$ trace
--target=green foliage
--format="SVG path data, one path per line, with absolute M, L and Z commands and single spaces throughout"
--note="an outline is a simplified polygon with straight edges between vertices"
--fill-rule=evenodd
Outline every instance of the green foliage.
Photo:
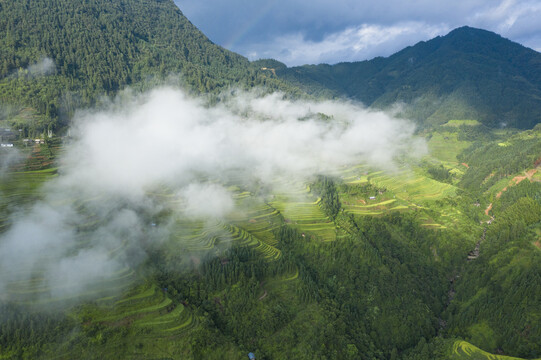
M 521 171 L 535 167 L 535 163 L 541 153 L 541 137 L 539 131 L 533 130 L 515 135 L 509 137 L 505 143 L 500 140 L 488 142 L 477 142 L 461 153 L 458 157 L 459 161 L 467 163 L 469 167 L 459 184 L 463 188 L 476 193 L 481 191 L 485 191 L 502 179 L 517 174 Z
M 313 184 L 312 190 L 321 197 L 322 201 L 322 206 L 327 216 L 333 219 L 337 216 L 340 210 L 341 205 L 336 187 L 333 180 L 327 177 L 320 177 L 317 182 Z
M 83 0 L 25 1 L 0 1 L 0 104 L 31 106 L 46 117 L 54 128 L 60 128 L 67 123 L 77 108 L 93 105 L 104 95 L 112 95 L 126 86 L 141 88 L 174 81 L 183 85 L 195 93 L 217 93 L 230 87 L 247 88 L 258 86 L 295 93 L 295 89 L 282 83 L 257 67 L 251 65 L 247 59 L 214 44 L 189 22 L 171 0 L 133 1 Z M 29 70 L 43 65 L 44 58 L 51 60 L 50 71 L 46 73 Z M 40 128 L 48 128 L 48 122 Z
M 79 107 L 90 106 L 128 86 L 142 89 L 169 81 L 183 84 L 193 92 L 211 94 L 212 101 L 220 101 L 218 93 L 231 87 L 247 88 L 262 86 L 296 96 L 300 91 L 278 79 L 282 77 L 318 97 L 350 97 L 381 108 L 399 101 L 412 105 L 403 113 L 435 125 L 431 141 L 444 165 L 435 161 L 413 172 L 352 174 L 348 184 L 322 176 L 304 192 L 321 198 L 300 202 L 278 195 L 270 203 L 258 204 L 246 219 L 223 220 L 207 234 L 202 224 L 178 221 L 175 240 L 145 244 L 147 263 L 126 273 L 143 279 L 119 295 L 100 299 L 62 312 L 37 312 L 25 305 L 0 302 L 0 358 L 124 358 L 239 359 L 251 350 L 261 359 L 486 359 L 494 357 L 475 347 L 532 358 L 541 355 L 541 292 L 541 252 L 538 248 L 541 213 L 541 184 L 526 180 L 502 193 L 500 198 L 489 198 L 495 184 L 538 165 L 541 152 L 539 128 L 515 134 L 487 131 L 502 124 L 531 128 L 540 118 L 539 54 L 487 32 L 466 28 L 406 49 L 390 57 L 350 64 L 307 66 L 290 69 L 270 58 L 253 62 L 214 45 L 188 21 L 170 0 L 0 1 L 0 121 L 21 132 L 20 137 L 38 136 L 48 130 L 59 131 Z M 6 177 L 0 178 L 0 231 L 6 230 L 11 209 L 40 199 L 40 186 L 57 172 L 51 167 L 59 143 L 48 139 Z M 466 262 L 467 253 L 483 232 L 478 221 L 485 218 L 479 205 L 493 201 L 494 222 L 487 229 L 477 260 Z M 470 167 L 454 179 L 448 163 L 464 162 Z M 46 58 L 54 60 L 54 68 L 41 73 L 34 68 Z M 344 203 L 378 197 L 377 202 L 362 205 Z M 312 117 L 325 122 L 334 119 L 320 112 Z M 482 124 L 471 121 L 446 121 L 458 118 L 478 118 Z M 171 214 L 164 210 L 158 221 L 168 221 Z
M 490 127 L 509 126 L 520 128 L 532 128 L 538 123 L 541 116 L 541 55 L 537 52 L 519 45 L 487 31 L 464 27 L 455 30 L 444 36 L 406 48 L 387 58 L 378 57 L 372 60 L 352 63 L 341 63 L 334 65 L 308 65 L 278 70 L 278 76 L 314 95 L 325 97 L 348 97 L 376 107 L 387 107 L 399 102 L 408 104 L 403 115 L 430 124 L 441 124 L 453 119 L 477 119 L 485 125 Z
M 541 329 L 539 325 L 540 313 L 538 305 L 541 300 L 541 290 L 538 285 L 541 280 L 541 253 L 532 244 L 536 236 L 527 226 L 540 222 L 541 216 L 541 207 L 539 201 L 526 196 L 507 206 L 502 212 L 495 212 L 496 220 L 487 231 L 486 239 L 481 245 L 480 257 L 466 267 L 465 272 L 456 285 L 457 297 L 449 308 L 450 334 L 462 336 L 483 349 L 492 352 L 500 349 L 509 354 L 529 358 L 539 357 L 541 353 Z
M 435 180 L 442 182 L 450 183 L 452 179 L 451 180 L 451 175 L 449 169 L 447 169 L 442 165 L 437 166 L 431 165 L 430 165 L 427 170 L 428 174 Z

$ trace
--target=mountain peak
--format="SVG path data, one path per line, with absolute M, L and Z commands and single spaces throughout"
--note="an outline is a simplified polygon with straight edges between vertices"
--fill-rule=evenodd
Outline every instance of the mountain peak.
M 441 36 L 404 49 L 387 58 L 378 58 L 369 61 L 337 64 L 331 67 L 303 67 L 301 73 L 293 67 L 291 74 L 282 73 L 296 84 L 306 79 L 305 91 L 315 87 L 316 92 L 331 91 L 334 96 L 345 96 L 379 107 L 390 106 L 398 101 L 418 106 L 412 116 L 423 122 L 439 123 L 458 118 L 474 118 L 490 126 L 498 126 L 502 122 L 518 128 L 531 128 L 541 119 L 541 54 L 486 30 L 463 26 Z M 294 79 L 292 74 L 297 74 L 298 78 Z

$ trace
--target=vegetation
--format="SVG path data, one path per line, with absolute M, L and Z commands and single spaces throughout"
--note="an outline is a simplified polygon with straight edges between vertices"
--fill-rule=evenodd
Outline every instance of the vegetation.
M 56 131 L 66 126 L 76 109 L 96 104 L 104 95 L 110 95 L 127 86 L 142 88 L 168 82 L 180 83 L 195 93 L 217 93 L 230 87 L 247 88 L 259 86 L 274 90 L 283 90 L 295 95 L 296 89 L 284 84 L 257 66 L 252 66 L 247 59 L 213 44 L 183 16 L 172 0 L 132 1 L 113 1 L 103 0 L 81 1 L 58 0 L 52 1 L 39 0 L 35 1 L 0 1 L 0 119 L 14 107 L 22 108 L 31 107 L 42 117 L 37 124 L 26 124 L 33 136 L 48 130 Z
M 408 104 L 403 115 L 431 125 L 442 124 L 452 119 L 476 119 L 486 126 L 493 127 L 509 126 L 519 128 L 532 128 L 539 122 L 541 105 L 540 99 L 541 89 L 541 54 L 505 39 L 491 32 L 462 26 L 447 35 L 411 46 L 387 58 L 380 57 L 367 61 L 329 65 L 308 65 L 290 68 L 277 67 L 277 76 L 317 96 L 326 97 L 332 96 L 352 98 L 370 106 L 386 108 L 397 103 Z
M 298 86 L 318 96 L 349 96 L 378 107 L 399 101 L 415 105 L 404 111 L 429 124 L 418 133 L 427 139 L 429 154 L 419 162 L 405 160 L 389 173 L 360 164 L 342 168 L 332 176 L 321 176 L 308 183 L 273 179 L 275 192 L 258 185 L 227 184 L 239 210 L 220 220 L 197 220 L 176 212 L 173 190 L 157 185 L 146 196 L 164 210 L 150 219 L 154 225 L 167 224 L 169 233 L 157 242 L 143 242 L 144 263 L 123 268 L 85 292 L 86 299 L 39 297 L 49 292 L 39 275 L 5 285 L 0 296 L 0 359 L 99 358 L 238 359 L 253 351 L 259 359 L 519 359 L 541 358 L 541 175 L 541 127 L 535 125 L 539 118 L 539 55 L 490 33 L 465 27 L 388 57 L 354 64 L 308 66 L 290 69 L 272 59 L 252 62 L 213 44 L 188 22 L 170 0 L 0 1 L 0 111 L 1 135 L 10 140 L 21 155 L 0 168 L 0 235 L 9 230 L 13 218 L 44 196 L 43 185 L 61 172 L 54 160 L 63 151 L 59 138 L 45 133 L 58 131 L 68 123 L 75 109 L 93 104 L 127 86 L 141 89 L 177 76 L 192 92 L 214 95 L 230 86 L 247 88 L 258 84 L 299 96 Z M 77 231 L 83 245 L 88 232 L 102 221 L 91 210 L 97 198 L 72 200 L 83 220 Z M 494 129 L 502 122 L 531 130 Z M 8 158 L 10 149 L 0 149 L 0 159 Z M 42 142 L 23 141 L 29 137 L 44 137 Z M 321 121 L 334 121 L 332 117 L 316 114 Z M 124 243 L 111 252 L 126 250 Z
M 311 184 L 279 184 L 290 191 L 266 196 L 269 201 L 262 204 L 256 197 L 257 190 L 236 188 L 236 203 L 246 211 L 233 215 L 225 222 L 210 223 L 177 218 L 172 237 L 163 244 L 146 246 L 148 259 L 140 268 L 118 274 L 116 282 L 126 284 L 120 293 L 97 295 L 94 301 L 63 312 L 37 312 L 16 301 L 16 292 L 34 292 L 32 284 L 12 284 L 7 292 L 13 299 L 2 306 L 12 315 L 2 323 L 0 353 L 5 358 L 49 358 L 53 353 L 60 358 L 79 356 L 109 358 L 119 357 L 218 358 L 239 358 L 252 350 L 259 358 L 484 359 L 497 352 L 525 358 L 539 358 L 538 306 L 539 258 L 536 242 L 541 214 L 541 189 L 538 182 L 525 180 L 503 192 L 491 209 L 497 218 L 488 229 L 478 259 L 469 262 L 465 257 L 482 235 L 483 208 L 474 204 L 477 200 L 446 180 L 435 180 L 430 172 L 438 159 L 429 158 L 413 173 L 407 170 L 389 175 L 359 165 L 345 169 L 334 178 L 321 177 Z M 55 171 L 46 169 L 13 172 L 2 180 L 4 192 L 18 192 L 9 186 L 30 187 L 35 175 Z M 29 165 L 40 161 L 41 152 L 32 151 L 29 158 L 18 169 L 36 169 Z M 509 136 L 516 141 L 526 141 L 536 134 L 534 130 Z M 461 185 L 453 169 L 464 166 L 457 161 L 448 170 L 455 184 Z M 152 192 L 155 198 L 170 202 L 168 193 Z M 427 136 L 445 141 L 436 130 Z M 485 193 L 477 192 L 475 196 L 486 197 Z M 47 150 L 45 143 L 37 148 Z

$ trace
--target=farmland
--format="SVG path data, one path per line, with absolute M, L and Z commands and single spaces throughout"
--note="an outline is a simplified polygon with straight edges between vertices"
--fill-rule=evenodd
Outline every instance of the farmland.
M 406 298 L 411 287 L 422 293 L 426 290 L 406 272 L 375 286 L 378 277 L 368 265 L 397 270 L 387 259 L 398 250 L 415 265 L 417 275 L 432 283 L 431 288 L 443 297 L 447 290 L 444 285 L 446 268 L 439 263 L 455 264 L 465 260 L 464 254 L 474 246 L 482 231 L 479 221 L 488 219 L 474 198 L 459 191 L 458 183 L 468 168 L 457 160 L 457 155 L 467 144 L 455 137 L 433 133 L 429 141 L 429 152 L 423 160 L 401 162 L 394 169 L 385 171 L 361 164 L 339 168 L 329 177 L 307 180 L 276 178 L 264 192 L 259 186 L 230 182 L 226 185 L 235 207 L 222 217 L 201 219 L 175 210 L 182 207 L 185 201 L 174 189 L 164 185 L 148 189 L 144 195 L 159 211 L 151 214 L 141 213 L 143 243 L 135 244 L 127 237 L 107 252 L 112 260 L 137 250 L 145 252 L 143 259 L 137 262 L 127 262 L 106 277 L 89 285 L 83 292 L 73 292 L 69 285 L 50 285 L 44 276 L 19 274 L 6 288 L 3 296 L 22 310 L 38 306 L 70 308 L 61 317 L 60 327 L 78 327 L 79 334 L 47 340 L 47 347 L 3 350 L 2 358 L 39 356 L 55 348 L 57 358 L 71 358 L 80 354 L 84 356 L 144 358 L 148 353 L 167 358 L 239 358 L 247 350 L 246 345 L 230 342 L 225 334 L 231 334 L 243 344 L 249 344 L 261 354 L 296 357 L 294 352 L 276 352 L 279 343 L 286 341 L 297 329 L 304 329 L 308 320 L 320 326 L 327 321 L 323 304 L 335 297 L 349 298 L 339 283 L 327 282 L 316 287 L 316 281 L 341 273 L 342 269 L 332 261 L 318 269 L 319 260 L 327 257 L 342 258 L 368 279 L 369 285 L 359 286 L 359 296 L 368 312 L 365 316 L 382 338 L 394 336 L 403 347 L 412 346 L 410 335 L 398 326 L 389 335 L 384 326 L 393 327 L 391 319 L 400 313 L 392 299 L 383 295 L 394 285 Z M 36 145 L 24 162 L 13 165 L 1 180 L 2 203 L 1 232 L 8 232 L 14 221 L 37 202 L 46 199 L 47 184 L 63 174 L 50 159 L 63 150 L 55 145 L 53 154 L 46 145 Z M 110 221 L 95 211 L 107 200 L 98 194 L 93 197 L 65 199 L 51 205 L 60 208 L 68 202 L 85 220 L 78 222 L 78 247 L 83 248 L 90 243 L 94 232 Z M 425 293 L 422 302 L 413 298 L 408 327 L 430 334 L 431 325 L 422 322 L 420 315 L 428 316 L 444 309 L 439 300 Z M 455 341 L 449 356 L 454 359 L 515 359 L 488 353 L 465 341 Z M 437 181 L 427 171 L 427 167 L 441 165 L 453 171 L 449 181 Z M 248 322 L 267 324 L 257 335 L 241 325 Z M 486 194 L 493 194 L 506 185 L 515 188 L 507 177 L 495 184 Z M 374 301 L 391 311 L 391 318 L 379 313 Z M 280 318 L 270 321 L 272 308 L 284 309 Z M 213 345 L 204 342 L 214 336 L 220 340 Z M 531 171 L 529 178 L 533 183 L 538 174 Z M 350 262 L 350 256 L 358 256 L 360 263 Z M 473 236 L 459 234 L 464 229 Z M 204 343 L 192 343 L 195 337 Z

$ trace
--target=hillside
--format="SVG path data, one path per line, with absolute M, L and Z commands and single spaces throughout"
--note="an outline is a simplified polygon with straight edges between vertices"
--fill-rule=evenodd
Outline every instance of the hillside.
M 170 228 L 171 234 L 159 241 L 144 242 L 145 262 L 138 266 L 128 266 L 84 291 L 93 300 L 66 307 L 67 296 L 46 297 L 49 290 L 39 272 L 32 277 L 9 282 L 2 293 L 0 331 L 0 357 L 7 359 L 31 358 L 112 358 L 239 359 L 252 350 L 260 358 L 312 358 L 440 360 L 453 359 L 537 359 L 541 355 L 539 317 L 541 265 L 539 248 L 541 208 L 541 189 L 537 172 L 540 132 L 538 128 L 523 132 L 491 131 L 473 121 L 452 121 L 426 134 L 430 151 L 421 164 L 405 163 L 390 174 L 362 164 L 342 168 L 331 178 L 322 176 L 309 183 L 272 179 L 272 194 L 256 184 L 244 185 L 240 176 L 230 188 L 236 205 L 242 209 L 219 221 L 215 219 L 196 220 L 177 213 L 178 199 L 173 189 L 161 186 L 148 190 L 148 199 L 159 205 L 160 213 L 148 214 L 155 223 L 146 226 L 145 235 L 152 239 L 153 226 Z M 61 150 L 56 142 L 35 146 L 31 155 L 0 180 L 0 235 L 12 227 L 10 213 L 16 206 L 27 206 L 48 195 L 40 185 L 53 181 L 62 169 L 50 168 L 52 160 Z M 107 225 L 109 215 L 92 212 L 105 199 L 67 196 L 66 202 L 73 202 L 80 216 L 78 238 L 83 247 L 95 228 Z M 123 242 L 110 251 L 113 257 L 130 251 L 129 242 Z M 496 147 L 510 156 L 486 163 L 487 154 L 496 152 Z M 63 307 L 61 312 L 38 311 L 44 305 Z M 487 134 L 480 144 L 478 132 Z
M 147 87 L 165 80 L 182 84 L 196 93 L 216 92 L 229 86 L 251 87 L 256 85 L 293 90 L 252 67 L 246 58 L 215 45 L 185 18 L 172 0 L 131 1 L 92 0 L 16 1 L 0 0 L 0 94 L 0 120 L 29 105 L 42 117 L 37 123 L 24 125 L 25 132 L 38 133 L 44 129 L 55 129 L 66 124 L 75 109 L 92 105 L 103 95 L 112 95 L 128 85 Z
M 447 35 L 408 47 L 389 57 L 351 63 L 341 63 L 334 65 L 308 65 L 290 68 L 282 67 L 276 70 L 277 75 L 315 95 L 353 98 L 371 106 L 385 108 L 398 102 L 408 104 L 405 115 L 430 124 L 441 124 L 453 119 L 476 119 L 491 127 L 509 126 L 519 128 L 531 128 L 541 120 L 541 54 L 488 31 L 467 27 L 463 27 L 452 31 Z
M 362 62 L 288 68 L 275 60 L 249 61 L 212 43 L 186 19 L 171 0 L 0 0 L 0 135 L 3 145 L 0 149 L 0 359 L 246 359 L 251 351 L 257 359 L 498 360 L 540 359 L 541 350 L 541 125 L 534 126 L 541 116 L 540 55 L 486 31 L 464 28 L 405 49 L 391 57 Z M 318 97 L 352 97 L 376 108 L 404 101 L 404 114 L 428 125 L 417 131 L 408 122 L 349 103 L 290 100 L 301 93 L 300 88 Z M 245 89 L 261 86 L 286 93 L 259 96 L 253 92 L 229 91 L 227 96 L 215 95 L 230 87 Z M 77 114 L 72 136 L 57 136 L 78 109 L 89 109 Z M 154 86 L 165 83 L 181 84 L 184 90 Z M 499 128 L 502 123 L 531 130 Z

